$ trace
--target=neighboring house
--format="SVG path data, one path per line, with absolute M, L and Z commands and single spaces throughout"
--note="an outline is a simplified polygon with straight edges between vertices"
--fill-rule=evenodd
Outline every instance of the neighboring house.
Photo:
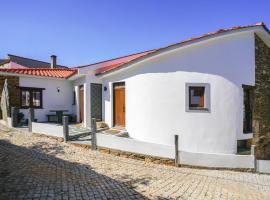
M 66 66 L 58 65 L 57 64 L 57 57 L 54 55 L 51 56 L 51 61 L 50 63 L 33 59 L 23 57 L 9 54 L 8 53 L 6 59 L 0 59 L 0 68 L 67 68 Z
M 256 136 L 265 131 L 263 127 L 267 126 L 267 121 L 262 120 L 268 112 L 267 107 L 268 97 L 264 90 L 269 81 L 270 73 L 270 33 L 264 24 L 259 23 L 254 25 L 233 27 L 228 29 L 223 29 L 165 47 L 89 65 L 77 67 L 77 72 L 67 79 L 56 80 L 59 82 L 52 83 L 44 78 L 37 77 L 33 74 L 25 81 L 24 75 L 20 75 L 20 87 L 46 87 L 46 82 L 52 86 L 45 89 L 47 93 L 43 95 L 43 104 L 50 100 L 50 106 L 56 106 L 65 105 L 76 114 L 78 121 L 83 121 L 85 126 L 90 127 L 91 116 L 104 121 L 111 127 L 125 127 L 131 137 L 140 140 L 153 143 L 168 145 L 173 145 L 175 133 L 179 135 L 181 150 L 189 152 L 232 154 L 237 153 L 237 141 L 250 139 L 253 137 L 252 122 L 259 125 L 255 128 Z M 55 96 L 53 102 L 50 97 L 57 95 L 56 89 L 60 83 L 64 83 L 65 92 L 60 100 Z M 14 76 L 15 72 L 0 70 L 1 74 Z M 76 105 L 72 107 L 73 89 L 75 93 Z M 46 115 L 47 112 L 40 111 L 40 117 Z
M 51 110 L 68 110 L 67 114 L 74 114 L 73 88 L 72 79 L 77 76 L 77 69 L 58 69 L 42 68 L 38 68 L 2 69 L 0 68 L 0 81 L 3 82 L 7 77 L 10 95 L 10 100 L 11 106 L 16 106 L 20 108 L 20 111 L 24 113 L 27 119 L 29 113 L 28 108 L 31 107 L 35 109 L 35 118 L 39 121 L 47 121 L 47 115 L 52 114 Z
M 48 68 L 52 69 L 57 68 L 67 68 L 66 66 L 58 65 L 57 64 L 57 57 L 53 54 L 50 59 L 50 63 L 33 59 L 23 57 L 9 54 L 8 53 L 6 59 L 0 59 L 0 69 L 10 69 L 35 68 Z M 5 79 L 8 79 L 8 81 L 10 89 L 10 98 L 13 100 L 10 102 L 11 106 L 19 106 L 20 104 L 18 93 L 18 89 L 17 87 L 19 84 L 19 79 L 15 77 L 11 76 L 5 77 L 7 76 L 0 76 L 0 88 L 4 88 L 3 87 Z M 1 96 L 0 94 L 0 98 L 1 100 Z

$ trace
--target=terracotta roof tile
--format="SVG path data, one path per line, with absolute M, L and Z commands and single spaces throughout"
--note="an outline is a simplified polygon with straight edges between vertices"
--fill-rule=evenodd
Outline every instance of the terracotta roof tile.
M 99 74 L 104 73 L 111 70 L 123 65 L 131 61 L 146 55 L 156 51 L 157 50 L 152 50 L 144 52 L 134 54 L 120 58 L 113 60 L 103 62 L 98 64 L 100 68 L 99 67 L 96 71 L 96 74 Z M 95 65 L 97 65 L 96 63 Z
M 59 68 L 57 69 L 39 68 L 0 68 L 0 74 L 2 73 L 6 73 L 19 74 L 36 76 L 49 77 L 58 78 L 62 78 L 66 79 L 76 74 L 77 73 L 77 69 L 68 69 L 64 68 L 60 69 Z

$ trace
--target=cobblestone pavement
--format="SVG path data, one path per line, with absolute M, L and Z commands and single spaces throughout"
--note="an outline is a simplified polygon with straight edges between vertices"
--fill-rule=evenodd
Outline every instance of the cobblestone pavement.
M 213 170 L 182 168 L 178 168 L 125 158 L 99 152 L 94 152 L 88 149 L 64 143 L 55 139 L 45 137 L 41 137 L 35 134 L 23 133 L 0 126 L 0 199 L 242 199 L 246 200 L 251 199 L 270 199 L 270 175 L 220 170 Z

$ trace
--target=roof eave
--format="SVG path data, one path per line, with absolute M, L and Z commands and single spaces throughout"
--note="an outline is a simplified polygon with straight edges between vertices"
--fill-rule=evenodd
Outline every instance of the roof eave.
M 6 61 L 0 62 L 0 65 L 3 65 L 8 63 L 12 60 L 9 59 L 4 60 Z
M 78 70 L 77 72 L 71 75 L 66 79 L 69 80 L 73 81 L 86 76 L 84 75 L 86 74 L 82 74 L 78 73 Z
M 134 64 L 145 61 L 148 59 L 155 57 L 167 52 L 167 53 L 174 50 L 194 44 L 195 44 L 206 41 L 206 40 L 213 39 L 218 37 L 222 37 L 233 34 L 238 33 L 250 31 L 262 30 L 266 31 L 269 35 L 270 37 L 270 32 L 266 26 L 264 25 L 257 26 L 245 27 L 238 29 L 231 30 L 224 32 L 217 33 L 213 35 L 205 36 L 197 38 L 193 40 L 189 40 L 184 42 L 171 45 L 161 48 L 154 52 L 148 54 L 144 56 L 140 57 L 122 65 L 117 68 L 106 71 L 99 73 L 94 74 L 99 77 L 104 77 L 108 75 L 111 75 L 119 71 L 119 72 L 128 67 Z
M 43 79 L 58 80 L 67 80 L 67 78 L 54 77 L 46 76 L 39 76 L 35 75 L 23 74 L 14 73 L 6 72 L 0 72 L 0 77 L 1 75 L 10 76 L 22 77 L 31 78 L 38 78 Z

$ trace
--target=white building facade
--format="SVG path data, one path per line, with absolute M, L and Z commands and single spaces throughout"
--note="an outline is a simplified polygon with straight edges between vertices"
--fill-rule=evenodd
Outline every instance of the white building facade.
M 179 145 L 180 149 L 187 152 L 204 153 L 233 154 L 237 153 L 237 140 L 252 139 L 252 130 L 244 134 L 244 89 L 255 86 L 255 33 L 270 47 L 270 36 L 264 26 L 256 25 L 226 30 L 159 49 L 144 53 L 139 56 L 133 55 L 85 66 L 79 67 L 77 75 L 64 80 L 52 80 L 48 85 L 39 80 L 24 78 L 20 78 L 20 86 L 41 85 L 46 85 L 45 95 L 46 101 L 46 108 L 60 107 L 71 111 L 77 118 L 77 122 L 82 122 L 85 127 L 91 127 L 91 118 L 95 117 L 99 120 L 103 121 L 110 127 L 120 127 L 126 129 L 130 137 L 141 141 L 165 145 L 174 145 L 174 135 L 179 135 Z M 41 114 L 37 111 L 40 120 L 44 120 Z M 43 110 L 43 115 L 49 110 Z M 56 90 L 59 86 L 61 93 Z
M 118 82 L 125 82 L 126 124 L 126 128 L 130 136 L 139 140 L 161 144 L 174 145 L 174 135 L 177 134 L 180 138 L 180 146 L 182 150 L 192 152 L 217 153 L 223 153 L 227 154 L 236 153 L 237 149 L 237 139 L 244 137 L 243 132 L 243 90 L 242 85 L 255 85 L 254 74 L 255 67 L 254 60 L 254 36 L 252 32 L 225 36 L 222 38 L 218 38 L 201 42 L 182 48 L 177 48 L 169 52 L 153 57 L 129 67 L 122 71 L 110 74 L 106 76 L 102 77 L 103 85 L 107 86 L 109 90 L 103 92 L 104 108 L 104 120 L 110 127 L 114 126 L 113 121 L 113 83 Z M 193 109 L 189 107 L 189 90 L 193 87 L 204 87 L 204 102 L 203 109 Z
M 120 67 L 101 74 L 96 69 L 102 68 L 101 64 L 94 64 L 95 69 L 91 70 L 92 65 L 82 68 L 90 73 L 96 72 L 95 82 L 102 83 L 102 101 L 103 105 L 102 112 L 103 120 L 111 127 L 119 126 L 116 121 L 121 120 L 131 138 L 157 144 L 174 145 L 174 134 L 179 135 L 181 150 L 189 152 L 231 154 L 237 153 L 237 141 L 253 138 L 252 130 L 244 134 L 244 88 L 248 87 L 252 88 L 255 84 L 255 33 L 269 45 L 269 33 L 261 26 L 250 27 L 222 32 L 210 37 L 203 38 L 183 44 L 173 45 L 167 48 L 127 63 Z M 120 92 L 116 92 L 115 87 L 124 89 L 124 119 L 118 119 L 117 112 L 119 102 L 123 104 L 116 96 Z M 197 95 L 198 91 L 203 94 Z

